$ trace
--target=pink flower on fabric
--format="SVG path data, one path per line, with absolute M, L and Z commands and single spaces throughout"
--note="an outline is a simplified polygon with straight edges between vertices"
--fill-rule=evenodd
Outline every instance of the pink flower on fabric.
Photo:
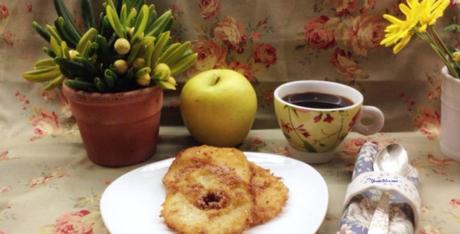
M 326 49 L 334 46 L 335 44 L 334 30 L 327 27 L 327 23 L 328 23 L 330 19 L 328 16 L 323 15 L 312 19 L 305 24 L 304 29 L 304 34 L 306 43 L 309 47 L 319 49 Z
M 83 210 L 85 209 L 79 211 L 67 213 L 59 217 L 56 221 L 55 226 L 54 224 L 56 234 L 92 234 L 93 232 L 93 227 L 92 229 L 93 224 L 92 222 L 88 223 L 83 219 L 83 218 L 91 213 L 87 210 Z
M 37 110 L 35 114 L 31 119 L 31 123 L 34 129 L 34 134 L 35 136 L 31 138 L 32 141 L 42 137 L 45 136 L 52 135 L 56 135 L 62 132 L 62 129 L 60 125 L 58 115 L 54 112 L 50 112 L 43 110 Z
M 337 15 L 342 16 L 350 14 L 362 13 L 366 13 L 370 10 L 374 8 L 376 4 L 376 0 L 359 0 L 361 1 L 353 0 L 329 0 L 330 4 L 332 5 L 335 10 Z
M 201 17 L 206 20 L 211 18 L 215 16 L 219 10 L 220 2 L 219 0 L 198 0 L 198 4 L 201 12 L 200 13 Z
M 240 44 L 244 43 L 246 39 L 245 32 L 243 27 L 235 18 L 228 16 L 221 21 L 220 21 L 214 29 L 214 36 L 224 42 L 228 44 L 233 48 L 239 48 Z
M 380 42 L 384 36 L 384 30 L 387 24 L 382 17 L 373 15 L 361 15 L 353 19 L 351 27 L 346 30 L 343 34 L 343 39 L 346 46 L 352 49 L 354 53 L 359 55 L 366 56 L 368 52 L 368 50 L 376 48 L 380 46 Z
M 427 225 L 423 227 L 418 231 L 417 230 L 417 234 L 440 234 L 444 233 L 440 227 L 433 226 L 429 225 Z
M 276 49 L 272 46 L 268 44 L 261 44 L 254 48 L 253 53 L 253 57 L 255 62 L 264 64 L 267 67 L 276 63 L 277 59 L 277 54 Z
M 244 75 L 250 82 L 255 83 L 256 81 L 256 80 L 253 76 L 253 72 L 251 67 L 249 64 L 245 64 L 238 61 L 232 61 L 227 67 L 238 72 Z
M 7 160 L 9 159 L 8 155 L 8 151 L 2 151 L 4 152 L 0 152 L 0 161 Z
M 348 14 L 356 10 L 357 6 L 357 4 L 356 0 L 333 0 L 333 4 L 334 4 L 337 15 L 343 15 Z
M 260 40 L 261 36 L 262 35 L 258 32 L 253 32 L 250 37 L 250 39 L 254 42 L 256 42 Z
M 4 187 L 0 187 L 0 194 L 3 193 L 5 193 L 11 191 L 11 186 L 2 186 Z M 1 234 L 1 231 L 0 233 Z
M 428 154 L 427 156 L 428 162 L 429 162 L 435 166 L 442 168 L 445 168 L 454 163 L 455 163 L 455 160 L 449 158 L 445 158 L 437 157 L 432 154 Z
M 29 2 L 26 6 L 27 12 L 30 13 L 31 13 L 33 9 L 33 5 L 30 3 Z
M 454 199 L 451 199 L 449 202 L 450 205 L 455 208 L 460 207 L 460 199 L 458 198 Z
M 361 147 L 362 147 L 367 140 L 368 139 L 362 138 L 352 138 L 354 139 L 346 140 L 343 144 L 342 151 L 346 154 L 355 156 L 358 152 Z
M 331 64 L 335 67 L 338 72 L 348 78 L 367 78 L 368 76 L 360 67 L 358 63 L 351 58 L 351 53 L 350 53 L 338 48 L 336 48 L 336 49 L 332 55 L 330 60 Z
M 2 39 L 5 43 L 6 44 L 10 46 L 13 46 L 14 44 L 14 36 L 12 32 L 10 31 L 5 30 L 2 35 L 1 34 Z
M 9 11 L 7 6 L 3 4 L 0 4 L 0 20 L 7 18 L 9 15 Z
M 429 108 L 421 108 L 418 112 L 418 114 L 415 120 L 415 124 L 416 128 L 430 140 L 434 140 L 435 139 L 439 136 L 440 122 L 440 113 L 436 110 Z
M 199 71 L 203 71 L 211 69 L 225 66 L 225 61 L 227 53 L 226 49 L 216 43 L 212 40 L 201 40 L 193 42 L 192 48 L 198 55 L 198 57 L 195 65 L 195 69 Z
M 38 186 L 45 185 L 56 179 L 61 178 L 68 175 L 68 174 L 65 169 L 61 168 L 57 168 L 57 169 L 45 175 L 39 177 L 33 178 L 30 182 L 30 188 L 33 188 Z

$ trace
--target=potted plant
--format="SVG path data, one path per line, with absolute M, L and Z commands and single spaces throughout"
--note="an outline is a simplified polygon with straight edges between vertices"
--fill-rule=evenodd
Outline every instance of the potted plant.
M 394 46 L 392 51 L 396 54 L 410 42 L 412 36 L 416 35 L 424 41 L 428 43 L 445 65 L 442 71 L 444 78 L 442 82 L 441 101 L 441 124 L 440 143 L 441 151 L 446 155 L 452 158 L 460 161 L 460 139 L 458 135 L 460 131 L 460 51 L 454 48 L 447 46 L 438 33 L 435 27 L 436 20 L 443 16 L 445 10 L 450 4 L 450 0 L 407 0 L 407 4 L 401 3 L 400 8 L 401 12 L 405 15 L 405 19 L 399 19 L 391 15 L 385 14 L 383 17 L 391 23 L 385 28 L 385 37 L 380 43 L 385 46 Z M 453 24 L 445 28 L 446 31 L 451 31 L 460 32 L 460 25 Z
M 163 89 L 174 90 L 176 85 L 175 76 L 185 71 L 194 64 L 197 54 L 192 51 L 190 42 L 172 42 L 170 31 L 174 19 L 170 9 L 159 16 L 154 5 L 148 5 L 142 0 L 106 0 L 103 4 L 103 9 L 97 21 L 90 0 L 80 0 L 83 23 L 82 29 L 76 26 L 74 16 L 70 14 L 62 0 L 53 0 L 58 16 L 52 25 L 42 26 L 33 21 L 33 28 L 50 44 L 43 49 L 49 57 L 36 62 L 33 70 L 24 73 L 23 77 L 30 81 L 42 82 L 47 90 L 60 86 L 79 127 L 88 156 L 95 163 L 106 166 L 123 166 L 135 164 L 147 160 L 154 153 L 158 136 L 160 115 L 163 99 Z

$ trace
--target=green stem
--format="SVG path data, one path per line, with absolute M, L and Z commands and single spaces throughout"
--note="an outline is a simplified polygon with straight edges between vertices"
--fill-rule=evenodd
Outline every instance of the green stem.
M 438 33 L 434 27 L 428 27 L 428 32 L 431 33 L 431 34 L 433 38 L 443 49 L 449 57 L 450 60 L 453 61 L 454 61 L 452 53 L 450 51 L 444 42 L 441 38 Z
M 459 77 L 459 75 L 454 65 L 455 61 L 452 54 L 445 44 L 442 40 L 434 27 L 428 27 L 429 36 L 431 33 L 431 36 L 434 42 L 436 42 L 439 47 L 443 50 L 445 54 L 443 58 L 448 57 L 446 65 L 448 67 L 450 74 L 454 76 L 455 77 Z
M 434 27 L 430 27 L 431 31 L 433 32 L 434 36 L 440 43 L 448 55 L 451 62 L 451 68 L 454 72 L 450 74 L 455 75 L 455 78 L 460 78 L 460 74 L 458 72 L 455 68 L 458 67 L 458 63 L 454 58 L 452 51 L 450 50 L 449 49 L 439 35 L 437 31 Z M 450 72 L 452 72 L 451 70 Z
M 445 49 L 444 50 L 444 46 L 439 44 L 440 42 L 435 39 L 432 34 L 426 33 L 422 33 L 416 32 L 416 35 L 423 40 L 429 44 L 446 66 L 448 69 L 450 74 L 456 77 L 460 77 L 459 76 L 458 72 L 454 69 L 452 62 L 450 62 L 448 58 L 450 58 L 448 50 Z

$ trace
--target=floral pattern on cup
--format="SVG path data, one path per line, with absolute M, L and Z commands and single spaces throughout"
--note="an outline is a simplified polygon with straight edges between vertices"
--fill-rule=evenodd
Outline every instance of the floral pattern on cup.
M 338 146 L 347 135 L 356 120 L 361 108 L 358 106 L 345 110 L 326 110 L 322 111 L 306 110 L 297 109 L 291 106 L 283 104 L 279 102 L 275 102 L 275 111 L 283 133 L 293 147 L 305 151 L 317 153 L 333 151 Z

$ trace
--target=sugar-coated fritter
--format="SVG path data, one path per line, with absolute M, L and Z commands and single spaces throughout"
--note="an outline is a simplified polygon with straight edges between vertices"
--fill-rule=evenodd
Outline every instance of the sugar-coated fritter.
M 242 233 L 248 226 L 248 221 L 251 217 L 253 208 L 252 196 L 249 190 L 249 186 L 234 172 L 222 167 L 209 164 L 197 168 L 195 167 L 190 171 L 188 167 L 181 168 L 186 172 L 180 173 L 182 180 L 179 184 L 170 189 L 163 206 L 162 215 L 167 225 L 172 229 L 180 233 L 189 234 L 204 233 L 215 234 Z
M 251 218 L 251 226 L 252 226 L 264 223 L 272 219 L 278 215 L 282 210 L 286 203 L 288 198 L 288 190 L 279 177 L 275 177 L 269 170 L 262 168 L 253 163 L 250 163 L 250 167 L 252 172 L 252 176 L 250 185 L 254 203 L 253 214 Z
M 230 170 L 235 172 L 245 183 L 249 184 L 251 176 L 249 164 L 244 154 L 240 151 L 234 148 L 221 148 L 203 145 L 198 147 L 191 147 L 179 152 L 176 156 L 176 158 L 170 167 L 167 173 L 163 178 L 163 182 L 167 189 L 176 186 L 182 176 L 178 173 L 184 173 L 187 166 L 188 170 L 193 170 L 193 167 L 199 168 L 203 165 L 210 165 L 208 164 L 219 166 L 224 170 Z
M 288 190 L 279 178 L 271 174 L 269 170 L 264 169 L 253 163 L 248 162 L 243 152 L 233 148 L 222 148 L 207 146 L 189 148 L 179 152 L 163 179 L 167 194 L 161 214 L 167 226 L 178 233 L 189 234 L 238 234 L 253 226 L 264 223 L 277 216 L 282 210 L 288 198 Z

